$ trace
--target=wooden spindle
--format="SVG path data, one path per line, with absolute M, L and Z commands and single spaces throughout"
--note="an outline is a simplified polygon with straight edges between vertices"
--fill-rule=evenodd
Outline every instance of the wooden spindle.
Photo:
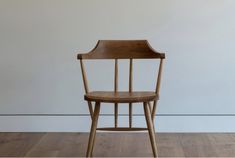
M 156 88 L 156 92 L 159 96 L 160 88 L 162 74 L 163 64 L 163 59 L 161 59 L 160 62 L 158 74 L 157 83 Z
M 151 103 L 151 102 L 146 103 L 148 104 L 151 114 L 153 109 Z
M 152 117 L 152 120 L 154 120 L 155 114 L 156 113 L 157 101 L 159 98 L 160 86 L 162 74 L 163 63 L 163 59 L 160 60 L 160 61 L 158 73 L 157 79 L 156 90 L 155 91 L 157 95 L 157 100 L 155 100 L 153 105 L 152 114 L 151 113 Z
M 115 125 L 115 128 L 119 127 L 118 126 L 118 105 L 119 104 L 115 103 L 115 110 L 114 108 L 115 116 L 115 123 L 114 121 Z
M 117 92 L 118 90 L 118 59 L 115 59 L 115 69 L 114 84 L 114 92 Z M 118 124 L 118 103 L 115 103 L 115 107 L 114 111 L 115 115 L 115 123 L 114 121 L 115 125 L 115 128 L 117 128 Z
M 89 92 L 87 80 L 86 73 L 82 59 L 80 59 L 80 62 L 82 74 L 84 86 L 85 92 L 87 94 Z M 88 106 L 91 118 L 92 120 L 93 114 L 93 109 L 92 104 L 89 100 L 88 102 Z
M 133 59 L 130 59 L 129 72 L 129 90 L 130 94 L 132 91 L 132 87 L 133 73 Z M 132 103 L 129 103 L 129 128 L 132 128 Z
M 80 62 L 82 74 L 83 80 L 85 91 L 85 93 L 88 93 L 89 91 L 87 81 L 86 73 L 84 67 L 83 61 L 84 60 L 80 59 Z
M 133 76 L 133 59 L 130 59 L 130 63 L 129 72 L 129 92 L 132 92 L 133 87 L 132 89 L 133 86 L 132 84 Z

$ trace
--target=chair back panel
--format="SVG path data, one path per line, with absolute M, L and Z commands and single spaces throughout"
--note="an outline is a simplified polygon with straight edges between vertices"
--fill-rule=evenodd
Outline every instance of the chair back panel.
M 133 59 L 140 59 L 157 58 L 161 58 L 161 59 L 165 58 L 165 54 L 164 53 L 160 53 L 156 51 L 151 47 L 147 41 L 148 40 L 99 40 L 94 49 L 87 53 L 83 54 L 78 54 L 77 58 L 80 59 Z

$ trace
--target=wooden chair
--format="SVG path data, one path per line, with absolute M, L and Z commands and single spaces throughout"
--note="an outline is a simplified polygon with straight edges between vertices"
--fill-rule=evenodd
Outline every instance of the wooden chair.
M 95 140 L 96 130 L 117 131 L 135 131 L 148 130 L 154 157 L 157 157 L 157 147 L 155 135 L 154 123 L 154 119 L 157 103 L 159 99 L 159 95 L 160 85 L 163 63 L 163 59 L 165 59 L 165 53 L 159 53 L 153 50 L 146 40 L 99 40 L 97 44 L 93 50 L 88 53 L 84 54 L 78 54 L 77 57 L 80 61 L 81 67 L 85 90 L 85 95 L 84 97 L 88 104 L 89 109 L 92 121 L 89 138 L 89 141 L 86 156 L 91 158 Z M 115 63 L 114 91 L 97 91 L 89 92 L 88 85 L 86 75 L 83 62 L 84 59 L 114 59 Z M 159 69 L 157 79 L 156 90 L 152 92 L 145 92 L 147 91 L 140 92 L 132 91 L 133 65 L 133 59 L 154 59 L 152 58 L 160 59 Z M 97 124 L 100 111 L 100 106 L 102 102 L 109 103 L 114 103 L 114 127 L 102 128 L 97 128 Z M 123 92 L 118 91 L 118 59 L 130 59 L 129 76 L 129 91 Z M 143 102 L 144 113 L 146 120 L 147 128 L 132 127 L 132 112 L 133 104 L 138 102 Z M 128 103 L 129 107 L 129 127 L 124 128 L 122 127 L 118 127 L 118 103 Z M 92 102 L 95 102 L 94 112 L 93 109 Z M 153 102 L 153 104 L 150 103 Z

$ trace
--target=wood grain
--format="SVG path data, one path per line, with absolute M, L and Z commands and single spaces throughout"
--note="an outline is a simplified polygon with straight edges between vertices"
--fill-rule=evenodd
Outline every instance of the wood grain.
M 84 85 L 85 93 L 88 93 L 89 92 L 88 83 L 86 75 L 86 73 L 82 59 L 80 59 L 80 64 L 82 73 L 83 81 Z M 91 118 L 92 120 L 93 112 L 93 107 L 91 102 L 89 100 L 88 102 L 88 106 Z
M 24 156 L 30 151 L 32 147 L 42 139 L 45 134 L 45 133 L 6 133 L 0 133 L 0 156 L 2 157 L 6 156 L 13 157 Z
M 149 106 L 147 102 L 144 102 L 143 105 L 145 115 L 146 121 L 146 122 L 148 129 L 150 140 L 152 147 L 153 155 L 154 157 L 158 157 L 157 146 L 155 135 L 155 131 L 153 123 L 151 116 L 151 112 Z
M 145 102 L 152 101 L 156 100 L 156 96 L 157 97 L 155 92 L 142 91 L 138 92 L 136 91 L 131 93 L 127 92 L 122 92 L 102 91 L 95 91 L 93 92 L 87 93 L 84 98 L 86 99 L 84 100 L 91 101 L 105 102 L 112 103 L 128 103 L 133 102 L 131 103 L 138 102 Z
M 115 59 L 115 68 L 114 83 L 114 92 L 116 93 L 118 90 L 118 59 Z M 115 102 L 114 105 L 114 125 L 116 129 L 118 125 L 118 103 Z
M 156 90 L 155 91 L 157 95 L 157 97 L 159 100 L 160 91 L 160 87 L 162 75 L 163 65 L 163 59 L 160 60 L 160 61 L 158 73 L 157 78 Z M 155 114 L 156 114 L 157 102 L 158 100 L 155 100 L 153 104 L 152 112 L 151 116 L 152 114 L 152 119 L 154 122 Z
M 92 156 L 92 152 L 94 147 L 96 132 L 97 125 L 98 123 L 98 119 L 100 111 L 100 103 L 98 102 L 96 102 L 94 112 L 92 119 L 92 121 L 90 133 L 88 144 L 87 150 L 86 157 L 90 157 Z
M 0 157 L 51 157 L 53 156 L 58 157 L 84 157 L 86 152 L 87 142 L 89 134 L 85 133 L 0 133 Z M 158 137 L 158 147 L 159 157 L 235 157 L 235 133 L 157 133 Z M 147 133 L 97 133 L 96 140 L 96 146 L 94 149 L 94 156 L 101 157 L 152 157 L 151 145 L 149 143 L 149 137 Z
M 97 128 L 97 130 L 112 131 L 144 131 L 149 130 L 147 128 L 143 128 L 139 127 L 132 128 L 128 127 L 130 128 L 126 127 L 120 127 L 116 128 L 115 126 L 115 128 L 111 127 L 105 127 L 101 128 Z
M 136 59 L 144 59 L 159 58 L 163 59 L 165 58 L 165 54 L 164 53 L 160 53 L 156 51 L 151 47 L 147 41 L 148 40 L 99 40 L 94 49 L 91 51 L 87 53 L 82 54 L 78 54 L 77 57 L 79 59 L 131 59 L 129 58 Z
M 133 90 L 132 86 L 133 88 L 133 59 L 130 59 L 129 72 L 129 92 L 132 93 L 132 88 Z M 129 103 L 129 126 L 131 129 L 132 125 L 132 103 Z

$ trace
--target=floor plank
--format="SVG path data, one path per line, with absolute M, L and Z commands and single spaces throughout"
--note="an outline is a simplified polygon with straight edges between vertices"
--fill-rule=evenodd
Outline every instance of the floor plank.
M 9 156 L 16 157 L 81 157 L 85 156 L 88 138 L 88 133 L 0 133 L 0 156 L 5 157 Z M 158 148 L 159 156 L 162 157 L 235 157 L 235 134 L 231 133 L 162 133 L 158 133 L 157 136 Z M 93 155 L 99 157 L 151 157 L 152 153 L 148 133 L 109 133 L 103 132 L 97 134 Z
M 44 134 L 42 133 L 0 133 L 0 156 L 2 157 L 6 156 L 17 157 L 25 156 L 26 154 L 33 146 L 35 144 L 42 138 Z

